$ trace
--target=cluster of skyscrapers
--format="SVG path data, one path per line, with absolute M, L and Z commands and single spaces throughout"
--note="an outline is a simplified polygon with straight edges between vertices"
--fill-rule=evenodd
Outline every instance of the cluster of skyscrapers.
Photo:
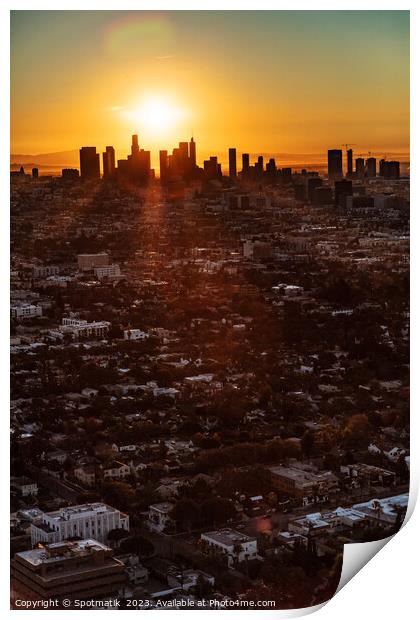
M 196 144 L 192 136 L 189 142 L 181 142 L 169 155 L 167 150 L 160 150 L 159 155 L 160 181 L 163 185 L 178 181 L 190 181 L 196 179 L 208 181 L 222 177 L 222 167 L 216 156 L 211 156 L 203 162 L 202 168 L 197 165 L 196 156 Z M 380 159 L 378 170 L 376 157 L 369 156 L 366 160 L 362 157 L 357 157 L 353 165 L 353 151 L 350 147 L 346 152 L 347 166 L 346 174 L 343 173 L 343 151 L 339 149 L 328 149 L 328 176 L 331 181 L 339 181 L 345 178 L 350 179 L 372 178 L 378 176 L 393 179 L 400 178 L 400 162 Z M 116 163 L 114 146 L 107 146 L 102 155 L 103 179 L 112 179 L 113 177 L 135 183 L 146 183 L 155 176 L 155 172 L 151 167 L 151 156 L 149 151 L 139 147 L 138 136 L 132 135 L 131 154 L 125 159 L 119 159 Z M 264 179 L 271 183 L 291 181 L 292 168 L 277 168 L 275 158 L 270 158 L 266 164 L 263 156 L 259 156 L 254 164 L 250 164 L 250 153 L 242 153 L 242 169 L 238 173 L 236 148 L 228 148 L 228 175 L 232 180 L 239 176 L 244 180 L 258 181 Z M 84 179 L 97 179 L 101 177 L 100 162 L 100 154 L 96 152 L 96 147 L 87 146 L 80 149 L 80 176 Z M 71 180 L 79 175 L 77 169 L 65 169 L 62 176 Z
M 111 146 L 107 146 L 105 151 L 102 155 L 103 165 L 103 177 L 107 179 L 117 176 L 122 179 L 134 182 L 146 182 L 150 177 L 154 176 L 154 172 L 151 168 L 150 161 L 150 152 L 140 148 L 138 142 L 138 135 L 132 135 L 131 154 L 125 159 L 119 159 L 115 165 L 115 149 Z M 96 147 L 89 147 L 80 148 L 80 174 L 82 178 L 89 179 L 95 179 L 100 178 L 100 156 L 96 151 Z
M 347 149 L 347 172 L 346 176 L 349 178 L 372 178 L 377 176 L 377 161 L 375 157 L 369 157 L 365 160 L 362 156 L 355 159 L 355 167 L 353 167 L 353 149 Z M 328 177 L 334 181 L 343 177 L 342 149 L 332 149 L 328 151 Z M 382 158 L 379 163 L 379 176 L 387 178 L 400 178 L 400 163 L 397 161 L 388 161 Z

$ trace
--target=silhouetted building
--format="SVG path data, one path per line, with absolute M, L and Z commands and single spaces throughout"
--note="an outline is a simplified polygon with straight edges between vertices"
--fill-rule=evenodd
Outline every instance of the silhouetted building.
M 236 158 L 236 148 L 229 148 L 229 177 L 233 179 L 234 177 L 235 179 L 237 175 Z
M 369 177 L 376 177 L 376 158 L 372 157 L 369 157 L 366 161 L 366 176 Z
M 168 177 L 168 155 L 167 150 L 160 150 L 159 153 L 160 174 L 160 178 L 161 182 L 166 182 Z
M 387 161 L 383 159 L 380 163 L 379 173 L 381 177 L 393 179 L 398 179 L 400 176 L 400 162 L 396 161 Z
M 96 153 L 96 147 L 82 147 L 80 150 L 80 171 L 82 179 L 91 179 L 100 178 L 100 161 L 99 154 Z
M 355 160 L 356 170 L 356 176 L 360 178 L 363 178 L 365 173 L 365 163 L 363 158 L 358 158 Z
M 335 187 L 335 203 L 336 205 L 340 204 L 341 206 L 345 206 L 346 202 L 346 197 L 352 195 L 353 191 L 352 186 L 352 180 L 341 179 L 343 180 L 336 181 L 334 185 Z
M 313 203 L 313 197 L 314 191 L 317 187 L 321 187 L 322 185 L 322 179 L 319 177 L 311 177 L 313 178 L 308 178 L 307 185 L 307 197 L 311 203 L 312 201 Z
M 190 166 L 193 171 L 196 167 L 196 144 L 192 136 L 189 145 L 189 152 Z
M 332 189 L 328 186 L 324 186 L 320 186 L 315 188 L 312 193 L 312 197 L 311 202 L 315 205 L 319 206 L 320 205 L 331 205 L 333 202 Z
M 139 148 L 138 137 L 135 133 L 132 137 L 131 153 L 126 160 L 118 160 L 117 173 L 119 178 L 135 183 L 145 184 L 153 174 L 150 165 L 150 152 Z
M 275 161 L 275 159 L 271 157 L 266 165 L 266 172 L 267 178 L 269 182 L 274 182 L 276 181 L 277 173 L 277 169 Z
M 106 146 L 106 150 L 103 154 L 103 177 L 107 179 L 115 175 L 115 149 L 111 146 Z
M 32 167 L 32 178 L 34 179 L 38 179 L 39 175 L 39 171 L 38 168 L 34 167 L 33 169 Z
M 347 152 L 347 174 L 348 176 L 352 176 L 353 172 L 353 151 L 352 149 L 348 149 Z
M 285 168 L 282 168 L 281 171 L 281 181 L 284 183 L 291 183 L 292 181 L 292 169 L 289 167 Z
M 332 149 L 328 151 L 328 178 L 332 179 L 342 178 L 342 151 L 338 149 Z
M 219 178 L 221 175 L 221 166 L 218 162 L 216 156 L 211 156 L 209 159 L 204 161 L 204 178 L 207 180 L 213 180 Z
M 64 168 L 66 169 L 62 169 L 62 178 L 65 180 L 74 180 L 79 178 L 79 172 L 77 169 L 69 168 Z
M 242 154 L 242 174 L 246 177 L 249 173 L 250 166 L 249 161 L 249 154 L 245 154 Z

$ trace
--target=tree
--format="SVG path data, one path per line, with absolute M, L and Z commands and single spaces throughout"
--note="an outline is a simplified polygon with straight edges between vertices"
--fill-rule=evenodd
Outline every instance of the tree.
M 181 499 L 176 502 L 171 515 L 172 519 L 176 521 L 179 526 L 183 529 L 189 530 L 195 526 L 198 522 L 200 517 L 200 512 L 199 507 L 196 502 L 190 499 Z
M 367 444 L 369 440 L 370 428 L 369 418 L 364 414 L 356 414 L 351 416 L 344 430 L 344 438 L 351 446 L 358 447 Z

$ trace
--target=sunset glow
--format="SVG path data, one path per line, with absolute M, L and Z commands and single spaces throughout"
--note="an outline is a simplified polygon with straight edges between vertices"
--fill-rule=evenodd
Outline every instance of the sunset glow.
M 408 152 L 409 148 L 409 18 L 407 12 L 333 11 L 308 12 L 292 11 L 225 11 L 123 12 L 115 11 L 26 11 L 12 13 L 11 54 L 12 153 L 48 153 L 76 149 L 79 144 L 96 144 L 100 150 L 108 143 L 125 152 L 131 133 L 139 133 L 142 146 L 151 150 L 154 159 L 159 148 L 171 148 L 181 139 L 188 139 L 193 128 L 202 156 L 225 151 L 230 144 L 245 152 L 304 153 L 321 153 L 331 144 L 356 143 L 359 151 Z M 36 57 L 36 71 L 31 60 Z

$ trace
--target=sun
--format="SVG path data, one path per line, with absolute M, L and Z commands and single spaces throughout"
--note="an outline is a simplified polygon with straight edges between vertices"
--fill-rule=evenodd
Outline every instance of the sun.
M 127 115 L 130 121 L 134 122 L 139 128 L 151 135 L 158 136 L 167 133 L 175 128 L 179 122 L 184 116 L 184 111 L 169 97 L 158 95 L 150 95 L 142 100 L 135 106 L 129 110 Z

